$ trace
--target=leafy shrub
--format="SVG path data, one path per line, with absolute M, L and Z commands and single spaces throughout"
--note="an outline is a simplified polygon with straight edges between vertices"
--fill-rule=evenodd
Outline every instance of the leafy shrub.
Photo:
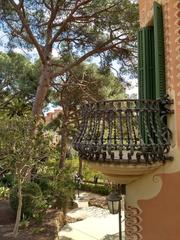
M 15 181 L 14 178 L 13 174 L 9 172 L 7 173 L 5 173 L 2 178 L 1 181 L 4 186 L 9 187 L 9 188 L 13 186 Z
M 32 182 L 28 182 L 22 186 L 23 201 L 22 206 L 22 216 L 26 218 L 28 218 L 32 217 L 39 220 L 41 217 L 43 213 L 46 208 L 46 202 L 43 197 L 40 187 L 36 183 Z M 16 212 L 18 207 L 18 190 L 17 186 L 15 186 L 11 189 L 10 194 L 10 205 L 12 209 Z
M 55 201 L 53 189 L 53 178 L 50 176 L 46 174 L 42 175 L 37 175 L 37 179 L 36 177 L 35 181 L 39 186 L 46 201 L 48 206 L 51 207 Z
M 73 198 L 75 194 L 75 187 L 73 175 L 71 166 L 67 164 L 63 170 L 59 170 L 57 174 L 54 177 L 52 182 L 53 196 L 57 207 L 65 209 L 67 207 L 67 203 L 71 201 Z
M 95 175 L 97 175 L 99 180 L 104 181 L 106 179 L 102 173 L 98 171 L 96 171 L 89 167 L 89 164 L 86 162 L 84 162 L 83 165 L 82 173 L 83 177 L 83 179 L 85 179 L 89 181 L 93 181 Z M 75 159 L 74 157 L 72 161 L 71 162 L 72 166 L 75 168 L 75 172 L 78 172 L 79 166 L 79 159 L 77 156 Z
M 70 164 L 66 164 L 64 168 L 61 170 L 56 167 L 53 164 L 52 166 L 47 168 L 45 172 L 37 175 L 36 182 L 39 185 L 46 200 L 48 205 L 51 206 L 59 208 L 59 209 L 66 208 L 67 203 L 69 203 L 73 198 L 75 194 L 75 187 L 73 174 L 74 170 Z
M 9 188 L 6 187 L 2 184 L 0 184 L 0 198 L 8 198 L 9 194 Z
M 108 195 L 110 193 L 111 189 L 107 186 L 102 185 L 98 185 L 87 183 L 82 183 L 81 186 L 80 190 L 86 191 L 99 194 L 102 195 Z
M 48 191 L 49 191 L 51 181 L 50 180 L 48 177 L 48 175 L 47 177 L 44 173 L 44 175 L 37 175 L 37 179 L 36 177 L 35 181 L 39 186 L 43 194 L 44 194 Z

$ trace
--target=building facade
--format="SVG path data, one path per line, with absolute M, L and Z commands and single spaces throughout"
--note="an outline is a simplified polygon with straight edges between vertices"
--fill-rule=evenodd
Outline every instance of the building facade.
M 138 34 L 139 50 L 139 100 L 128 100 L 106 101 L 95 104 L 88 104 L 82 108 L 82 122 L 79 134 L 75 140 L 75 148 L 80 154 L 82 160 L 88 161 L 91 167 L 105 174 L 114 184 L 126 184 L 126 209 L 125 213 L 126 225 L 126 240 L 180 240 L 180 0 L 139 0 L 139 7 L 140 29 Z M 170 100 L 164 96 L 168 94 Z
M 127 185 L 127 189 L 126 202 L 127 206 L 126 221 L 126 240 L 138 240 L 142 239 L 147 240 L 180 240 L 180 0 L 159 0 L 158 3 L 162 5 L 163 12 L 165 57 L 166 90 L 166 91 L 174 101 L 173 107 L 174 113 L 168 118 L 168 125 L 172 132 L 172 138 L 170 153 L 173 157 L 173 161 L 168 162 L 159 168 L 151 174 L 146 175 L 135 181 Z M 153 0 L 139 0 L 140 27 L 151 26 L 153 21 Z

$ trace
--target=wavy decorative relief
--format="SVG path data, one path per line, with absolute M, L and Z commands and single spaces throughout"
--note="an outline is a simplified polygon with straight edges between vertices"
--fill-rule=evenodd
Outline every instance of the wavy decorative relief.
M 126 218 L 126 226 L 125 230 L 126 234 L 126 240 L 140 240 L 142 239 L 141 230 L 142 232 L 141 222 L 142 220 L 140 216 L 141 212 L 142 211 L 138 208 L 133 207 L 129 206 L 127 206 L 126 209 L 125 220 Z
M 172 46 L 171 37 L 171 22 L 172 20 L 170 14 L 169 0 L 166 0 L 164 4 L 164 31 L 165 49 L 165 58 L 166 70 L 167 88 L 168 92 L 171 93 L 174 88 L 174 81 L 172 71 L 173 73 L 172 62 L 172 51 L 171 44 Z
M 177 123 L 173 122 L 174 133 L 173 131 L 174 139 L 174 143 L 176 143 L 176 147 L 173 146 L 172 153 L 174 160 L 160 168 L 155 172 L 138 180 L 137 182 L 134 182 L 127 187 L 127 192 L 128 200 L 127 198 L 126 230 L 126 239 L 129 240 L 157 240 L 161 239 L 166 240 L 176 240 L 180 239 L 180 230 L 179 226 L 180 218 L 179 211 L 180 213 L 180 195 L 178 191 L 180 188 L 180 163 L 179 159 L 180 155 L 180 140 L 177 134 L 179 132 L 178 125 L 179 119 L 177 115 L 176 119 Z M 166 73 L 168 93 L 176 100 L 174 109 L 179 113 L 180 97 L 180 0 L 163 0 L 164 12 L 165 39 L 166 59 Z M 160 226 L 165 230 L 160 231 Z
M 174 45 L 176 46 L 175 49 L 175 56 L 176 56 L 175 61 L 176 67 L 175 65 L 175 70 L 176 74 L 175 77 L 177 80 L 177 98 L 179 98 L 180 98 L 180 81 L 180 1 L 178 0 L 177 1 L 174 5 L 174 10 L 175 28 L 175 32 Z M 180 100 L 178 99 L 178 105 L 180 105 Z

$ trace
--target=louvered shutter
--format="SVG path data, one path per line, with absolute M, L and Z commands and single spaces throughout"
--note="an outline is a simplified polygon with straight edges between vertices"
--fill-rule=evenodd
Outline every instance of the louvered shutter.
M 144 79 L 144 94 L 145 94 L 144 98 L 147 99 L 154 99 L 155 97 L 155 71 L 154 52 L 154 34 L 153 27 L 147 27 L 143 29 L 143 47 L 144 45 L 143 53 L 143 57 Z
M 144 76 L 143 55 L 143 31 L 141 28 L 138 32 L 138 89 L 139 99 L 144 99 L 144 79 L 143 74 Z
M 144 67 L 143 60 L 144 62 L 143 53 L 144 46 L 143 37 L 143 29 L 139 29 L 138 34 L 138 91 L 139 99 L 144 99 L 145 96 L 144 91 Z M 139 124 L 140 134 L 142 138 L 144 141 L 145 142 L 146 137 L 145 133 L 143 120 L 144 116 L 144 114 L 145 113 L 141 112 L 139 114 Z M 140 102 L 140 106 L 137 106 L 141 108 L 143 106 L 141 106 L 142 104 Z
M 163 97 L 166 93 L 165 71 L 165 65 L 164 46 L 164 38 L 163 21 L 163 17 L 162 6 L 156 2 L 155 1 L 153 6 L 154 10 L 154 38 L 155 58 L 155 69 L 156 89 L 156 98 L 159 98 Z
M 156 95 L 155 84 L 155 71 L 154 50 L 154 31 L 153 27 L 146 27 L 141 29 L 140 29 L 138 33 L 138 69 L 139 77 L 138 75 L 139 81 L 139 99 L 155 99 Z M 148 143 L 147 125 L 148 119 L 147 112 L 141 112 L 139 115 L 139 120 L 141 135 L 145 143 Z M 145 105 L 140 103 L 140 108 L 141 108 L 145 107 L 143 106 Z
M 139 77 L 138 75 L 139 81 L 139 99 L 155 99 L 156 95 L 156 93 L 155 86 L 156 88 L 155 79 L 155 71 L 154 50 L 154 31 L 153 27 L 147 27 L 140 29 L 138 33 L 138 67 Z

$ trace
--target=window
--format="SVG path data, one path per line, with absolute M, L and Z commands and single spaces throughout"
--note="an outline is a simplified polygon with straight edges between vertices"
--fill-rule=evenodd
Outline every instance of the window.
M 157 99 L 163 97 L 166 93 L 165 70 L 164 44 L 163 20 L 162 6 L 156 2 L 154 2 L 153 7 L 154 16 L 153 17 L 153 26 L 141 28 L 138 33 L 138 39 L 139 73 L 139 99 Z

